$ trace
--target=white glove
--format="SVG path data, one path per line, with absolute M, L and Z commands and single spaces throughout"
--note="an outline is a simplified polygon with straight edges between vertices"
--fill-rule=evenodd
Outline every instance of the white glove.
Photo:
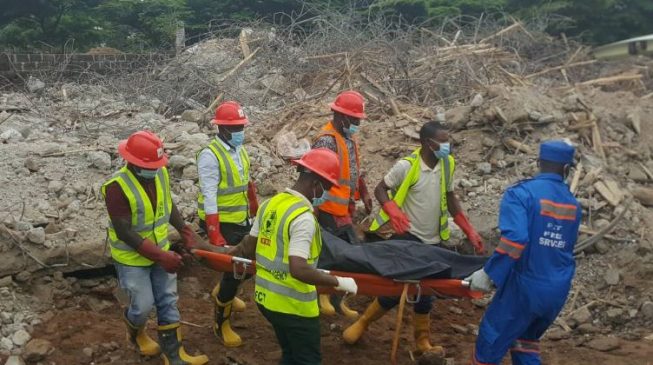
M 463 280 L 470 282 L 470 289 L 474 291 L 478 291 L 487 292 L 491 291 L 494 285 L 490 278 L 483 269 L 480 269 L 471 275 Z
M 342 277 L 334 276 L 337 280 L 339 284 L 334 288 L 337 290 L 355 294 L 357 293 L 358 286 L 353 278 L 346 277 Z

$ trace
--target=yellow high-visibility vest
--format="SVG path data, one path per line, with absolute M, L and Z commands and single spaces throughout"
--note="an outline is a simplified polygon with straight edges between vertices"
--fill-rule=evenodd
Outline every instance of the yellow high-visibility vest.
M 288 249 L 290 224 L 297 217 L 306 212 L 312 213 L 313 208 L 302 199 L 287 192 L 283 192 L 264 202 L 259 210 L 258 219 L 259 230 L 256 251 L 256 260 L 255 301 L 271 311 L 312 318 L 319 315 L 316 289 L 314 285 L 307 284 L 296 279 L 290 275 Z M 319 225 L 315 219 L 315 233 L 311 244 L 310 253 L 307 263 L 315 268 L 321 251 L 322 243 Z
M 239 224 L 245 221 L 249 216 L 249 212 L 247 192 L 249 179 L 250 161 L 245 148 L 240 148 L 240 157 L 243 168 L 243 178 L 241 179 L 237 166 L 226 149 L 220 141 L 214 138 L 206 148 L 210 149 L 216 157 L 219 163 L 220 173 L 220 180 L 217 193 L 217 204 L 220 217 L 220 222 L 227 223 L 234 223 Z M 205 220 L 204 197 L 201 191 L 198 194 L 198 216 L 201 220 Z M 200 150 L 195 157 L 198 157 L 202 150 Z
M 136 177 L 125 165 L 102 185 L 102 194 L 106 198 L 106 189 L 108 185 L 114 182 L 118 183 L 129 203 L 132 212 L 131 227 L 141 238 L 150 240 L 166 252 L 170 246 L 168 238 L 168 228 L 172 206 L 172 202 L 168 171 L 165 167 L 159 169 L 155 179 L 157 202 L 156 210 L 152 208 L 152 204 L 146 192 Z M 136 250 L 119 239 L 110 219 L 109 222 L 109 240 L 112 258 L 122 264 L 132 266 L 150 266 L 154 262 L 139 254 Z
M 440 208 L 439 234 L 442 241 L 447 241 L 450 237 L 450 229 L 448 223 L 448 219 L 447 188 L 453 179 L 455 167 L 455 158 L 450 154 L 448 157 L 439 161 L 441 169 Z M 418 182 L 420 174 L 420 154 L 421 148 L 419 148 L 403 159 L 410 162 L 411 166 L 403 182 L 395 192 L 390 192 L 390 196 L 395 203 L 400 207 L 402 207 L 411 186 Z M 369 229 L 372 233 L 377 230 L 389 220 L 389 216 L 381 209 L 379 213 L 373 221 Z

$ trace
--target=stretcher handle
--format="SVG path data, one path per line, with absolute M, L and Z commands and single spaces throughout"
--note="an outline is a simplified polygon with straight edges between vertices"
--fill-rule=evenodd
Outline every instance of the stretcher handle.
M 232 259 L 233 269 L 233 273 L 234 279 L 239 280 L 241 281 L 245 279 L 247 274 L 247 268 L 251 265 L 253 265 L 253 261 L 248 259 L 243 258 L 234 256 Z M 240 274 L 238 268 L 239 266 L 242 267 L 242 274 Z

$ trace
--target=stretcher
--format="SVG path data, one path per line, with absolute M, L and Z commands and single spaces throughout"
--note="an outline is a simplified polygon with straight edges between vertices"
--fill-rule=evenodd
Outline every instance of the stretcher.
M 401 296 L 402 294 L 410 296 L 435 295 L 442 297 L 463 297 L 476 299 L 481 298 L 484 294 L 469 289 L 469 284 L 463 280 L 453 279 L 396 280 L 372 274 L 345 272 L 333 270 L 320 270 L 324 272 L 336 276 L 353 278 L 356 282 L 358 287 L 357 295 L 378 296 Z M 213 270 L 221 272 L 233 272 L 236 278 L 243 277 L 247 274 L 254 275 L 256 270 L 255 261 L 220 253 L 201 250 L 193 250 L 194 254 L 203 258 Z M 333 288 L 317 287 L 318 293 L 323 294 L 329 294 L 335 292 Z

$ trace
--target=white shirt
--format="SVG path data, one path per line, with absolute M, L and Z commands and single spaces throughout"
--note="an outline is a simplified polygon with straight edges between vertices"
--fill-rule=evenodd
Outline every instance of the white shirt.
M 197 163 L 199 179 L 200 190 L 204 197 L 204 209 L 206 214 L 214 214 L 218 213 L 217 200 L 217 192 L 221 177 L 219 162 L 217 158 L 211 149 L 207 147 L 200 152 Z M 240 156 L 242 146 L 234 148 L 217 137 L 215 139 L 224 146 L 236 165 L 242 181 L 245 180 L 243 165 Z
M 295 256 L 306 259 L 310 258 L 310 251 L 316 227 L 316 220 L 311 210 L 298 215 L 290 224 L 289 229 L 289 235 L 288 252 L 289 256 Z M 286 192 L 302 199 L 308 206 L 312 206 L 311 202 L 302 194 L 292 189 L 286 188 L 285 191 Z M 258 237 L 259 230 L 258 215 L 254 219 L 250 234 L 253 237 Z
M 410 220 L 410 227 L 409 232 L 417 237 L 425 243 L 430 244 L 436 244 L 440 242 L 439 230 L 440 212 L 441 166 L 441 160 L 432 170 L 425 164 L 419 155 L 420 173 L 418 181 L 409 189 L 402 208 Z M 387 174 L 384 178 L 385 184 L 393 190 L 397 190 L 406 177 L 409 171 L 411 166 L 410 162 L 402 159 L 397 162 Z M 453 181 L 450 181 L 450 186 L 446 187 L 448 192 L 453 191 Z

